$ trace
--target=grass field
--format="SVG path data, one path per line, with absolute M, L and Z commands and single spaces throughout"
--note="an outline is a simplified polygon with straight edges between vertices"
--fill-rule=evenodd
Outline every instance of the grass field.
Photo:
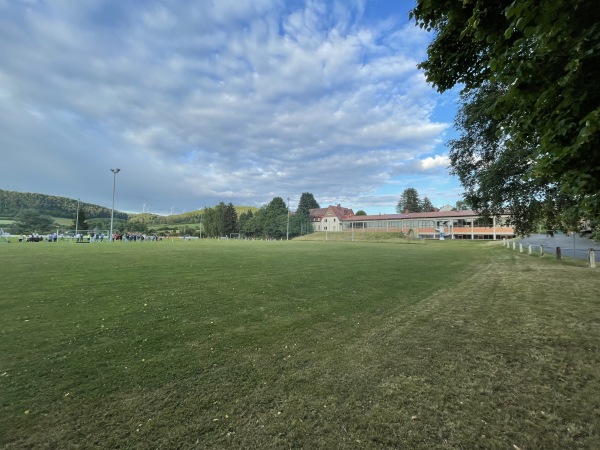
M 0 243 L 0 447 L 10 449 L 35 448 L 113 448 L 374 449 L 473 449 L 600 448 L 600 273 L 579 263 L 519 254 L 494 243 L 445 241 L 420 244 L 356 242 L 303 242 L 165 241 L 159 242 L 77 244 L 71 243 Z

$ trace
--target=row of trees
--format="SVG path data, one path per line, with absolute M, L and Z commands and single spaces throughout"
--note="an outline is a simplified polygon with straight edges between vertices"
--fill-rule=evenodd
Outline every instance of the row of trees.
M 431 202 L 428 197 L 424 197 L 422 201 L 416 189 L 412 188 L 406 188 L 403 192 L 396 206 L 396 211 L 399 213 L 404 213 L 405 211 L 416 212 L 429 212 L 436 211 L 436 209 Z
M 44 234 L 56 231 L 58 229 L 64 229 L 64 227 L 56 223 L 53 217 L 43 214 L 36 210 L 32 209 L 23 209 L 16 215 L 14 223 L 6 226 L 7 230 L 14 234 L 27 234 L 31 233 Z M 99 218 L 91 219 L 87 218 L 85 208 L 80 208 L 79 213 L 74 215 L 73 222 L 70 226 L 70 231 L 78 230 L 82 231 L 98 229 L 104 230 L 108 229 L 110 223 L 110 219 Z M 136 224 L 127 222 L 122 219 L 115 219 L 114 223 L 130 231 L 134 231 Z
M 8 226 L 7 229 L 14 234 L 23 234 L 28 233 L 44 234 L 52 231 L 56 231 L 57 227 L 53 218 L 39 213 L 37 211 L 30 209 L 24 209 L 19 212 L 14 223 Z
M 251 210 L 242 213 L 238 216 L 235 207 L 230 203 L 226 205 L 222 202 L 213 208 L 205 208 L 203 213 L 202 220 L 203 233 L 210 237 L 229 236 L 233 233 L 239 233 L 249 237 L 255 237 L 279 239 L 287 236 L 292 237 L 312 232 L 312 227 L 310 221 L 310 209 L 320 207 L 312 193 L 302 193 L 295 213 L 291 214 L 284 200 L 280 197 L 275 197 L 268 203 L 255 212 Z
M 530 234 L 541 221 L 549 229 L 575 230 L 582 219 L 588 219 L 597 230 L 600 222 L 600 19 L 600 2 L 596 0 L 556 0 L 552 1 L 516 0 L 474 0 L 468 1 L 418 0 L 411 14 L 417 25 L 436 34 L 428 48 L 428 59 L 419 65 L 425 72 L 427 79 L 440 93 L 461 86 L 461 106 L 454 122 L 461 135 L 449 143 L 452 172 L 458 176 L 465 189 L 465 199 L 473 209 L 492 215 L 510 211 L 517 234 Z
M 281 197 L 276 197 L 270 202 L 254 212 L 250 210 L 244 212 L 238 216 L 236 209 L 233 204 L 220 203 L 214 207 L 204 209 L 201 217 L 197 218 L 202 224 L 202 231 L 204 235 L 211 237 L 229 236 L 234 233 L 239 233 L 249 237 L 273 238 L 278 239 L 288 236 L 292 237 L 312 232 L 312 227 L 310 221 L 310 209 L 320 207 L 311 193 L 302 193 L 296 212 L 292 214 L 288 211 L 288 207 Z M 20 210 L 15 218 L 15 222 L 8 227 L 13 234 L 33 233 L 44 234 L 64 227 L 59 226 L 50 215 L 41 214 L 38 210 L 28 208 Z M 79 213 L 72 214 L 73 222 L 70 228 L 82 231 L 97 229 L 106 230 L 111 220 L 102 218 L 87 218 L 87 208 L 79 207 Z M 122 232 L 148 232 L 150 220 L 146 221 L 137 217 L 132 220 L 126 221 L 115 219 L 115 230 Z M 192 235 L 195 231 L 189 223 L 177 229 L 180 234 Z

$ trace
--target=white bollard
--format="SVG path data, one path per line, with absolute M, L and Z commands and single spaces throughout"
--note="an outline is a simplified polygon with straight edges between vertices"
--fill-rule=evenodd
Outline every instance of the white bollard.
M 522 243 L 519 243 L 519 252 L 522 253 L 523 253 L 523 247 Z
M 531 255 L 532 253 L 532 247 L 530 243 L 528 246 L 528 254 Z
M 588 252 L 589 262 L 591 268 L 596 268 L 596 264 L 595 251 L 594 249 L 590 248 Z
M 515 250 L 516 248 L 516 244 L 513 240 L 512 245 L 512 249 Z

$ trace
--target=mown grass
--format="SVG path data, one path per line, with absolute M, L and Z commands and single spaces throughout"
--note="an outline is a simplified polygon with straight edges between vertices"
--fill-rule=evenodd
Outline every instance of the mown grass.
M 1 245 L 2 288 L 0 294 L 0 444 L 5 448 L 518 448 L 600 448 L 600 340 L 599 273 L 580 265 L 516 254 L 496 244 L 450 241 L 411 245 L 400 243 L 166 241 L 155 243 L 73 244 L 66 242 Z

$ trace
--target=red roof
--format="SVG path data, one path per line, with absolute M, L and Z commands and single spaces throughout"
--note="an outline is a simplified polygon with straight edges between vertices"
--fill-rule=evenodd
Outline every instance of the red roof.
M 419 212 L 400 213 L 390 214 L 368 215 L 356 216 L 352 209 L 342 207 L 339 205 L 331 205 L 326 208 L 320 208 L 310 209 L 310 218 L 314 220 L 320 220 L 326 215 L 327 211 L 331 211 L 340 220 L 360 221 L 383 220 L 416 219 L 454 218 L 480 216 L 475 211 L 471 210 L 449 211 Z
M 343 207 L 339 205 L 331 205 L 326 208 L 320 208 L 310 209 L 310 219 L 320 219 L 324 217 L 329 210 L 340 220 L 344 220 L 354 216 L 354 213 L 352 209 Z
M 397 214 L 390 214 L 368 215 L 358 216 L 354 215 L 346 218 L 347 220 L 358 221 L 381 220 L 417 219 L 438 218 L 470 217 L 479 215 L 475 211 L 469 210 L 462 210 L 460 211 L 446 211 L 424 212 L 416 212 Z

